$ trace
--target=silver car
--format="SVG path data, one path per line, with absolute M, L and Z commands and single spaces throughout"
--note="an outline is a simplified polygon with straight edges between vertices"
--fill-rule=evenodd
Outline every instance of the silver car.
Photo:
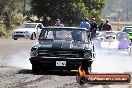
M 16 40 L 19 38 L 24 38 L 34 40 L 38 37 L 41 31 L 44 27 L 42 23 L 24 23 L 22 26 L 15 30 L 14 29 L 12 33 L 12 37 L 15 41 Z

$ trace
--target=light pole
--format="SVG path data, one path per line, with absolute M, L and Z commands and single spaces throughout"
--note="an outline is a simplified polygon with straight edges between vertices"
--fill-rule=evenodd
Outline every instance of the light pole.
M 122 9 L 117 9 L 118 22 L 118 29 L 116 30 L 120 31 L 120 21 Z

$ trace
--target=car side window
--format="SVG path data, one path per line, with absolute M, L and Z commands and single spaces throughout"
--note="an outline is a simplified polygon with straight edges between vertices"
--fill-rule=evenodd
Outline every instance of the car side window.
M 53 39 L 54 38 L 53 33 L 53 31 L 48 31 L 46 37 L 48 39 Z
M 42 29 L 43 28 L 41 24 L 40 24 L 36 27 Z

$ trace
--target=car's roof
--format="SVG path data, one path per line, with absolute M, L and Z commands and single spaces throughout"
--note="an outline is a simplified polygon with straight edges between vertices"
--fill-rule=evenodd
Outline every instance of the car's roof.
M 26 24 L 43 24 L 41 23 L 23 23 Z
M 125 26 L 125 28 L 128 27 L 132 27 L 132 26 Z
M 99 31 L 99 33 L 116 33 L 121 32 L 123 31 Z
M 49 28 L 49 29 L 53 28 L 58 29 L 72 29 L 83 30 L 87 30 L 89 29 L 78 27 L 67 27 L 55 26 L 47 26 L 49 27 L 44 27 L 44 29 Z
M 111 32 L 109 33 L 116 32 L 114 33 L 120 32 L 122 31 L 105 31 L 107 32 Z

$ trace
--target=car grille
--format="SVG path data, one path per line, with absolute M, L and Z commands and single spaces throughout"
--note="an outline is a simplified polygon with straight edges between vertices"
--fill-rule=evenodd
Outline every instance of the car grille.
M 14 37 L 26 37 L 23 35 L 14 35 Z
M 38 54 L 39 56 L 52 57 L 66 57 L 69 58 L 67 57 L 72 58 L 83 58 L 84 56 L 84 52 L 82 51 L 66 50 L 38 50 Z
M 23 32 L 15 32 L 18 33 L 25 33 Z

